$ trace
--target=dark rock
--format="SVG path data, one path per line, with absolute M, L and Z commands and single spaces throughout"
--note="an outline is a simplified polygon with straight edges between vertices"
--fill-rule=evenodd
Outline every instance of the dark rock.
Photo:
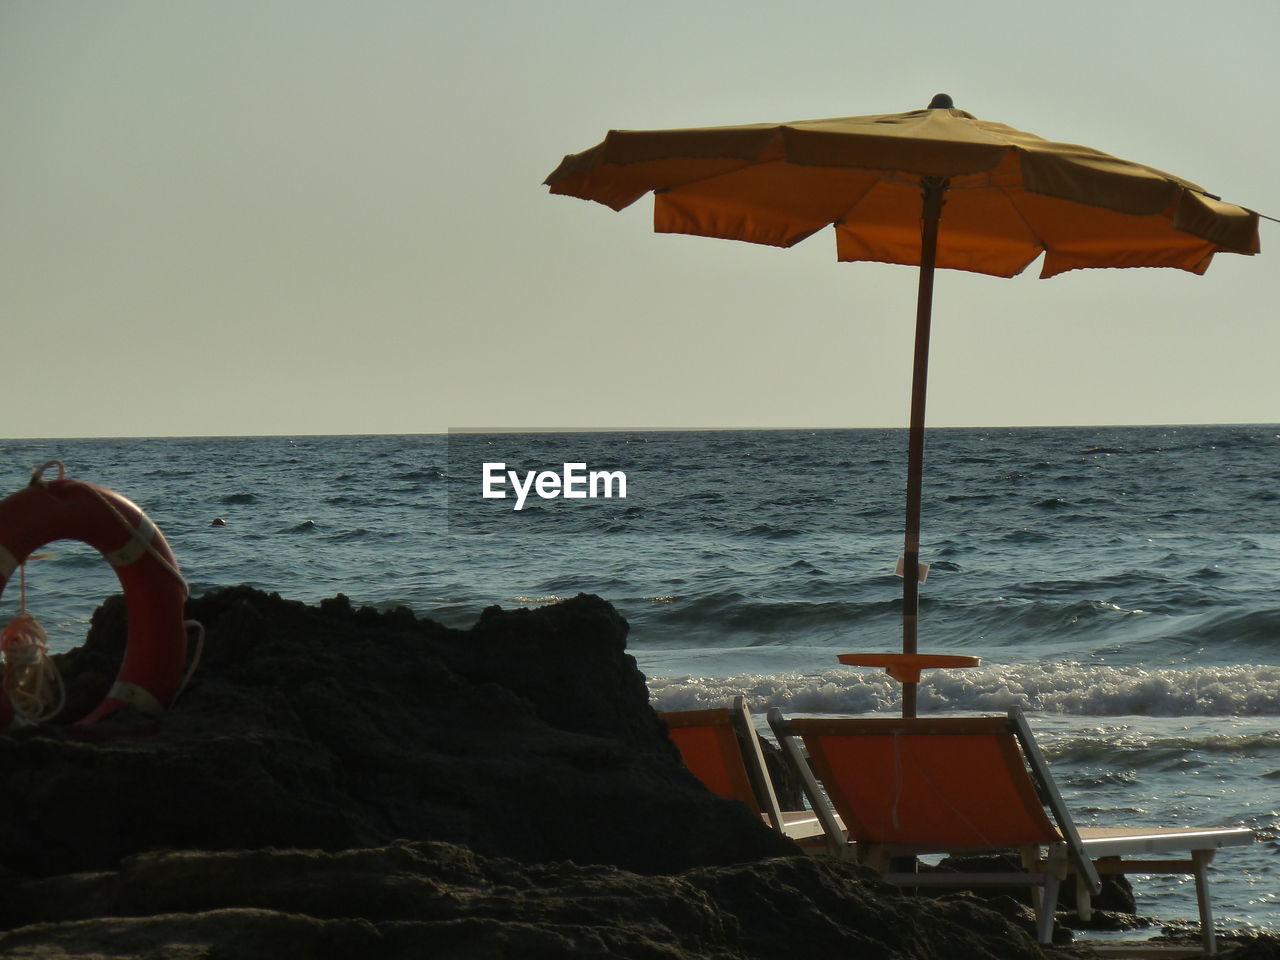
M 247 588 L 233 588 L 190 601 L 187 612 L 209 631 L 203 661 L 190 687 L 153 736 L 111 738 L 129 717 L 92 727 L 96 740 L 78 739 L 76 728 L 48 727 L 0 735 L 0 862 L 24 874 L 42 875 L 113 867 L 123 855 L 162 848 L 240 849 L 273 846 L 334 850 L 407 838 L 465 844 L 480 853 L 531 861 L 569 859 L 655 873 L 794 853 L 793 845 L 764 827 L 742 806 L 711 796 L 685 769 L 648 703 L 644 679 L 624 650 L 626 624 L 606 602 L 588 595 L 536 611 L 488 611 L 472 631 L 452 631 L 402 611 L 356 610 L 342 597 L 311 607 Z M 125 634 L 123 604 L 113 599 L 96 614 L 85 646 L 60 658 L 75 698 L 66 715 L 81 716 L 104 694 L 118 664 Z
M 1066 911 L 1059 916 L 1060 920 L 1074 930 L 1081 931 L 1120 931 L 1139 930 L 1158 926 L 1161 922 L 1154 918 L 1128 912 L 1101 910 L 1094 910 L 1089 920 L 1083 920 L 1075 913 L 1073 904 L 1065 904 L 1060 901 L 1060 909 Z
M 102 957 L 102 943 L 113 944 L 113 955 L 149 952 L 154 956 L 233 956 L 245 960 L 282 957 L 479 958 L 597 957 L 680 960 L 829 960 L 834 957 L 976 960 L 1035 960 L 1046 956 L 1026 933 L 971 901 L 915 902 L 878 883 L 853 864 L 801 857 L 691 870 L 675 876 L 642 876 L 611 867 L 562 863 L 534 865 L 487 859 L 453 845 L 402 842 L 384 847 L 340 852 L 292 851 L 146 854 L 126 859 L 118 871 L 27 882 L 10 891 L 9 901 L 24 925 L 0 935 L 0 953 L 13 956 L 38 947 L 48 959 Z
M 1280 936 L 1270 933 L 1231 934 L 1225 937 L 1219 936 L 1219 960 L 1280 960 Z
M 791 766 L 784 759 L 781 751 L 777 745 L 763 737 L 759 737 L 760 743 L 768 774 L 774 786 L 780 809 L 785 810 L 797 810 L 805 808 L 807 803 L 802 782 Z

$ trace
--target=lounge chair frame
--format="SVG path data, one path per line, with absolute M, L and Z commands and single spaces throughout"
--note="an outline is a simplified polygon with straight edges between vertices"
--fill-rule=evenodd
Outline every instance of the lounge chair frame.
M 935 885 L 1030 884 L 1037 913 L 1037 938 L 1049 944 L 1061 880 L 1071 872 L 1077 876 L 1077 910 L 1083 919 L 1090 917 L 1091 896 L 1100 892 L 1100 874 L 1139 873 L 1188 874 L 1195 877 L 1204 951 L 1210 955 L 1216 950 L 1206 868 L 1218 848 L 1253 842 L 1253 835 L 1245 828 L 1078 828 L 1072 819 L 1024 716 L 1015 708 L 1005 717 L 883 719 L 787 719 L 775 708 L 767 716 L 788 763 L 799 776 L 810 801 L 839 854 L 877 869 L 887 882 L 914 888 Z M 885 803 L 897 804 L 894 798 L 873 797 L 877 810 L 863 809 L 870 801 L 845 794 L 824 738 L 897 738 L 939 736 L 992 738 L 997 753 L 988 753 L 983 775 L 992 782 L 962 786 L 927 780 L 931 788 L 957 791 L 955 808 L 973 800 L 975 789 L 992 802 L 1010 805 L 1010 821 L 1022 824 L 1013 843 L 946 842 L 939 836 L 915 842 L 900 836 L 888 839 L 868 817 L 882 817 Z M 974 853 L 1017 848 L 1024 869 L 1017 873 L 914 873 L 894 869 L 899 858 L 931 853 Z M 1120 857 L 1186 851 L 1187 857 L 1127 860 Z M 901 741 L 892 741 L 894 762 L 900 762 Z M 903 773 L 894 771 L 895 782 L 902 783 Z M 836 813 L 849 828 L 837 827 Z

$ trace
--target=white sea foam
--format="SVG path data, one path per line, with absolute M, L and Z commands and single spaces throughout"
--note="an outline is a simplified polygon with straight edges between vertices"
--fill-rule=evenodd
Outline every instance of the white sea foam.
M 919 707 L 931 711 L 1004 711 L 1014 706 L 1040 713 L 1085 716 L 1151 715 L 1168 716 L 1280 715 L 1280 666 L 1252 665 L 1149 669 L 1133 666 L 1092 666 L 1075 663 L 1034 663 L 937 672 L 923 676 L 919 689 Z M 745 674 L 729 677 L 650 677 L 649 688 L 658 709 L 689 709 L 718 704 L 735 695 L 745 695 L 757 711 L 775 706 L 792 712 L 850 714 L 896 710 L 900 702 L 900 685 L 878 672 L 837 669 L 817 674 L 784 673 L 775 675 Z

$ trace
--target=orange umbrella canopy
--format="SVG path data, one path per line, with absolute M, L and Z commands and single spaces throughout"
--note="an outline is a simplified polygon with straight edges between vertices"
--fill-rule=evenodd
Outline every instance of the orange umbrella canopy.
M 611 131 L 600 145 L 567 157 L 545 181 L 553 193 L 595 200 L 619 211 L 653 190 L 655 230 L 790 247 L 830 224 L 835 227 L 839 260 L 920 264 L 921 178 L 948 180 L 938 238 L 936 266 L 1006 277 L 1015 276 L 1044 251 L 1043 278 L 1076 268 L 1162 266 L 1204 273 L 1215 252 L 1258 253 L 1258 214 L 1220 200 L 1190 181 L 1083 146 L 1050 141 L 999 123 L 982 120 L 950 106 L 901 113 L 769 124 L 648 131 Z

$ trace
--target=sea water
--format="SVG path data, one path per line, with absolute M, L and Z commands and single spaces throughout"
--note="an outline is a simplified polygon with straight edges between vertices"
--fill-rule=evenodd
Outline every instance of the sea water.
M 745 694 L 758 714 L 775 705 L 792 714 L 895 714 L 900 688 L 881 672 L 839 666 L 837 653 L 899 650 L 901 581 L 893 573 L 902 542 L 906 435 L 899 430 L 516 434 L 458 432 L 444 436 L 0 440 L 0 491 L 18 489 L 36 465 L 58 458 L 72 476 L 109 486 L 137 501 L 165 533 L 195 593 L 242 582 L 309 603 L 343 592 L 358 604 L 408 608 L 449 625 L 467 627 L 487 605 L 531 606 L 588 591 L 608 599 L 631 623 L 629 642 L 659 709 L 689 709 Z M 919 691 L 921 713 L 1026 711 L 1073 812 L 1085 824 L 1242 824 L 1257 832 L 1257 844 L 1221 851 L 1211 874 L 1215 909 L 1223 926 L 1280 927 L 1280 426 L 1183 426 L 1177 427 L 933 430 L 928 437 L 922 531 L 921 652 L 979 655 L 979 668 L 927 673 Z M 92 609 L 119 586 L 102 558 L 85 545 L 60 541 L 27 565 L 28 602 L 62 650 L 82 641 Z M 1188 878 L 1154 877 L 1136 881 L 1140 912 L 1167 920 L 1196 917 L 1193 886 Z M 563 497 L 565 465 L 626 479 L 582 497 Z M 15 612 L 19 592 L 12 582 L 0 603 L 0 617 Z M 539 489 L 531 479 L 519 510 L 513 483 L 554 473 Z M 484 494 L 485 465 L 507 480 Z

